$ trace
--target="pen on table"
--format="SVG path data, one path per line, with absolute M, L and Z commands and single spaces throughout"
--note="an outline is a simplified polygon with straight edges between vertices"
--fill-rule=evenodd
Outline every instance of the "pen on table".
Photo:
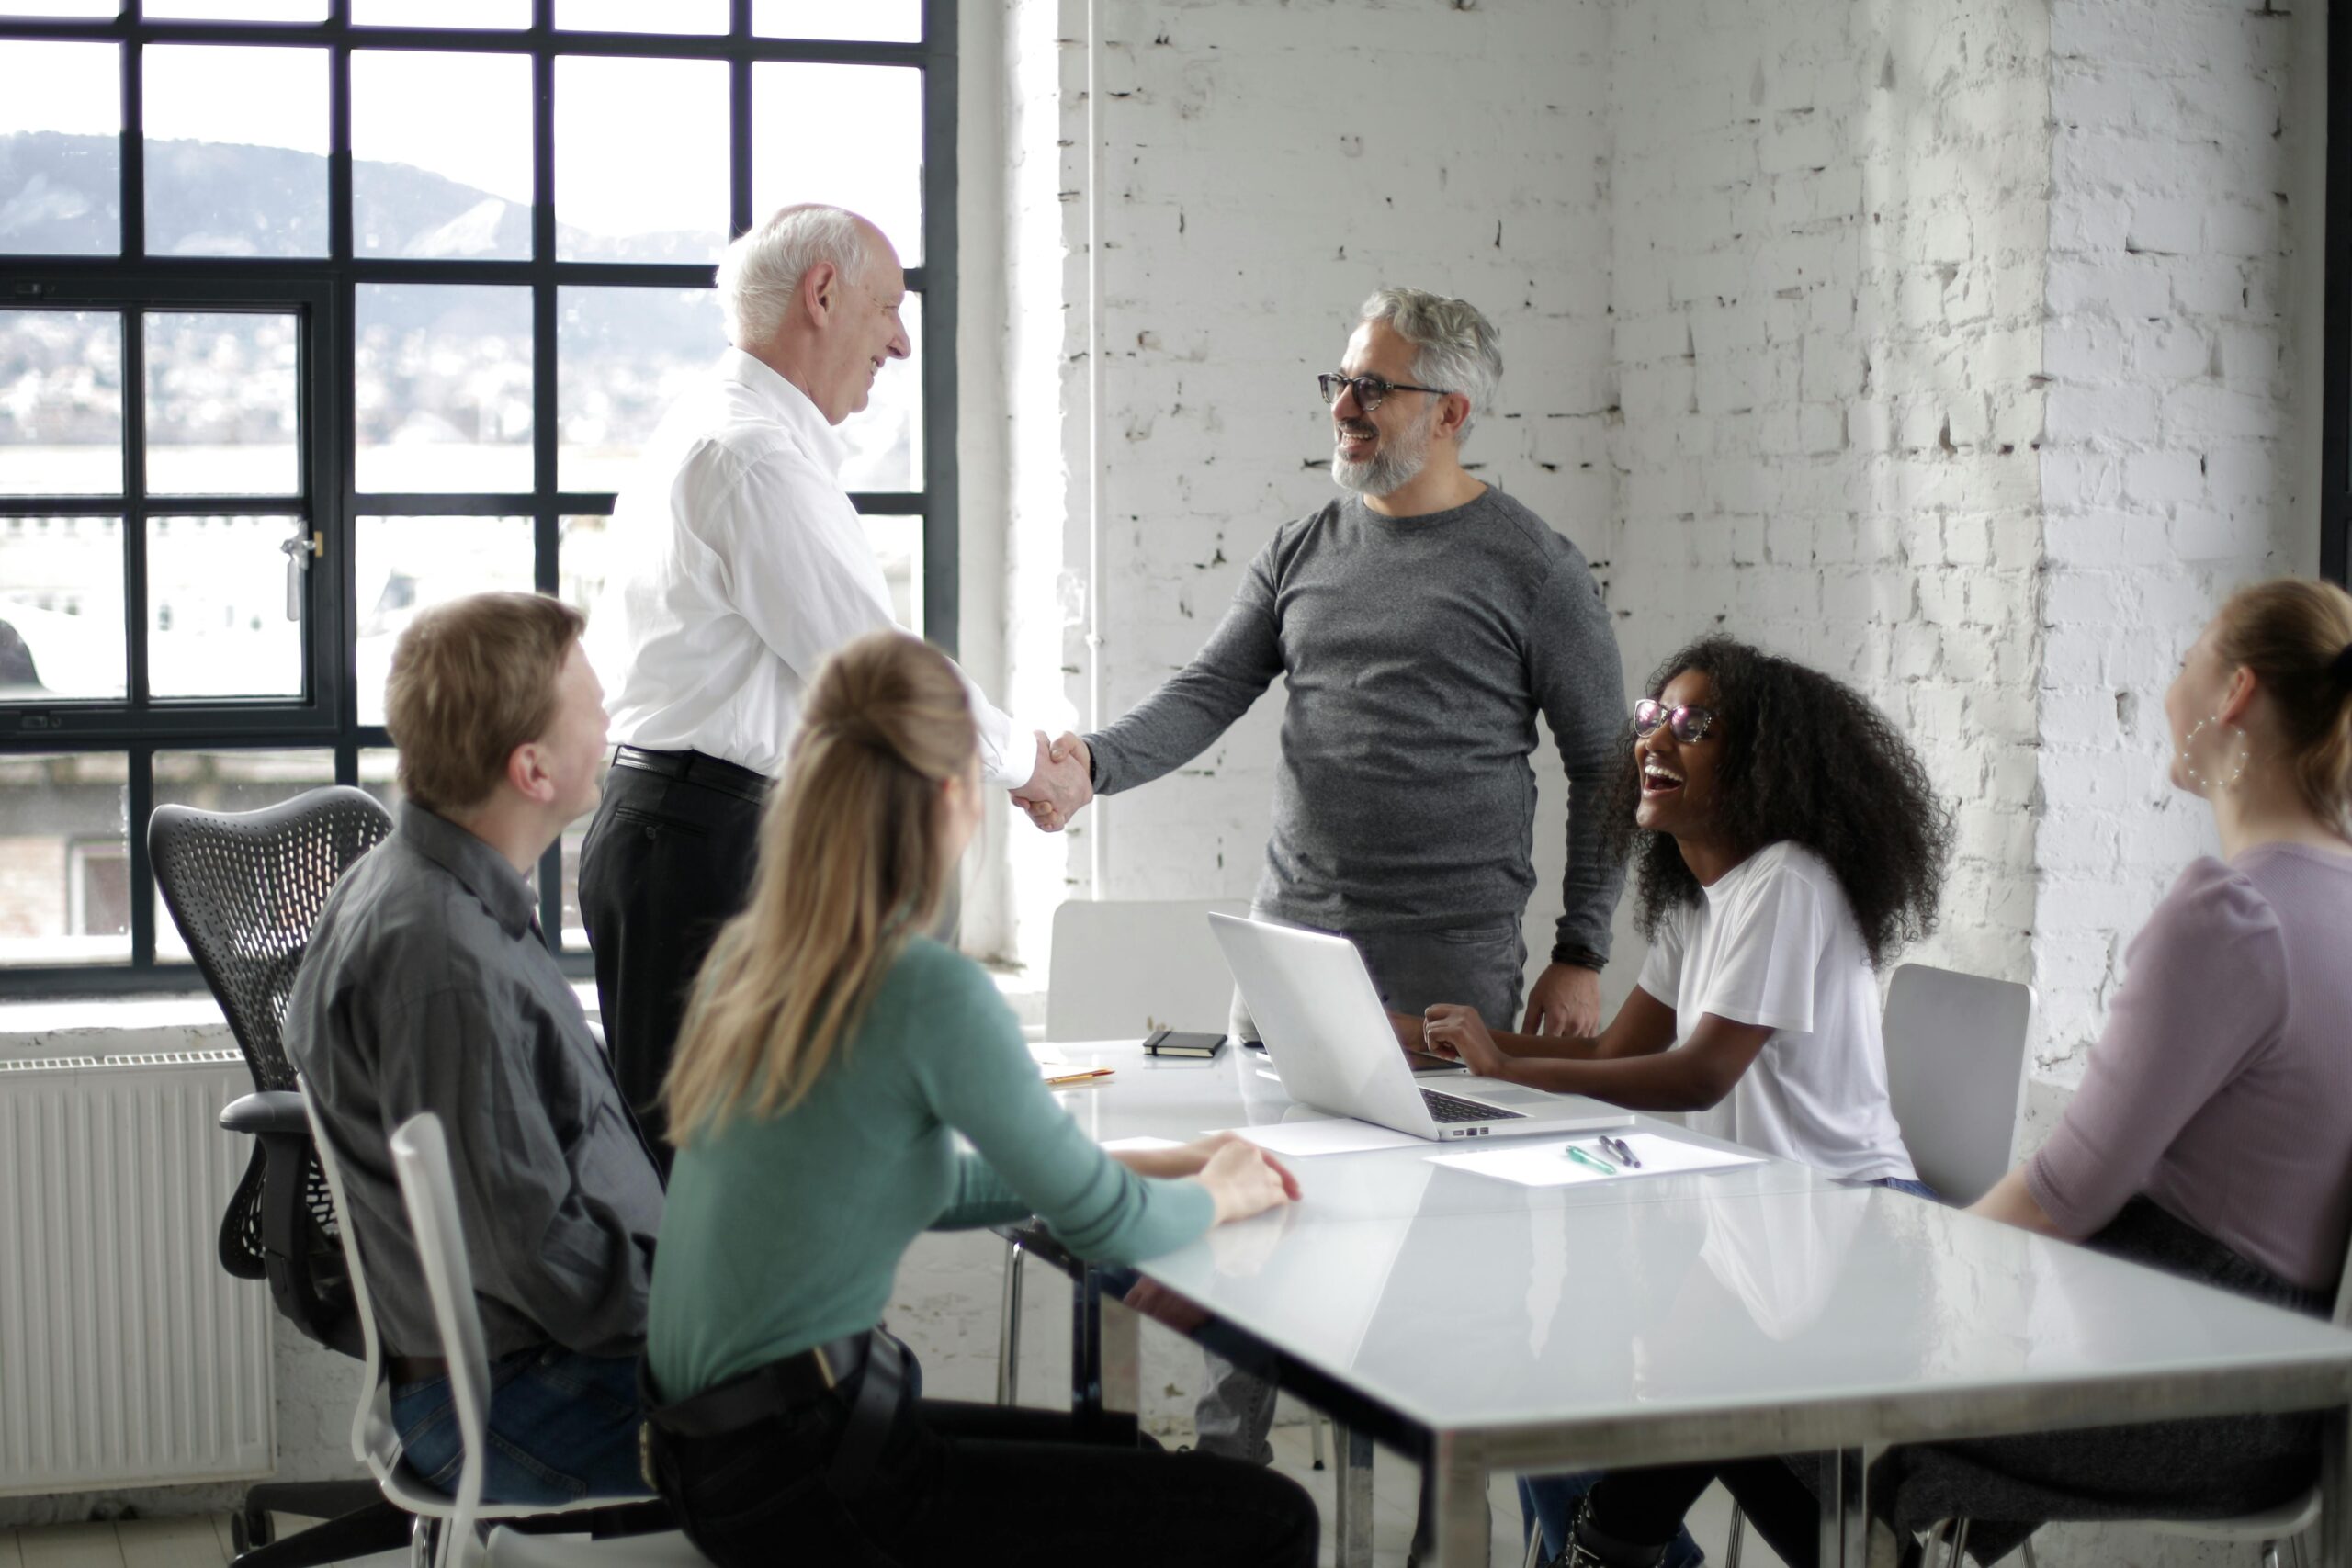
M 1639 1168 L 1642 1163 L 1623 1140 L 1609 1134 L 1601 1134 L 1598 1141 L 1624 1166 L 1633 1168 Z
M 1566 1156 L 1604 1175 L 1614 1175 L 1619 1173 L 1617 1167 L 1573 1145 L 1567 1145 L 1563 1151 Z
M 1047 1087 L 1069 1085 L 1111 1075 L 1114 1069 L 1105 1067 L 1083 1070 L 1046 1078 L 1045 1082 Z

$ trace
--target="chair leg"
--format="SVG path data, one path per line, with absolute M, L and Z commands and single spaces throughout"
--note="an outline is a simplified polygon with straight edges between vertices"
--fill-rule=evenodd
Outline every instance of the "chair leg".
M 1952 1529 L 1950 1568 L 1964 1568 L 1965 1555 L 1971 1522 L 1968 1518 L 1962 1517 L 1954 1522 Z
M 2280 1568 L 2280 1562 L 2277 1541 L 2272 1540 L 2265 1540 L 2260 1543 L 2262 1568 Z
M 1746 1531 L 1744 1514 L 1735 1502 L 1732 1509 L 1724 1558 L 1725 1568 L 1740 1568 L 1744 1549 L 1744 1539 Z
M 1318 1472 L 1326 1470 L 1325 1429 L 1327 1423 L 1325 1418 L 1317 1415 L 1310 1415 L 1311 1469 Z
M 1021 1242 L 1008 1238 L 1001 1303 L 996 1404 L 1001 1406 L 1010 1406 L 1017 1403 L 1023 1265 L 1026 1252 Z
M 1543 1568 L 1544 1559 L 1544 1538 L 1540 1524 L 1530 1523 L 1528 1534 L 1528 1541 L 1523 1562 L 1523 1568 Z
M 2024 1568 L 2039 1568 L 2032 1540 L 2030 1536 L 2021 1545 L 2022 1558 Z

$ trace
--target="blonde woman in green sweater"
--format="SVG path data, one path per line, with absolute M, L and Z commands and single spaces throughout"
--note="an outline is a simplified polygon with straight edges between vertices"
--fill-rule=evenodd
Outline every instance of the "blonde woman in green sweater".
M 762 827 L 760 862 L 747 908 L 721 932 L 697 986 L 665 1090 L 678 1148 L 653 1275 L 647 1367 L 655 1477 L 697 1546 L 718 1562 L 1099 1562 L 1113 1541 L 1123 1563 L 1299 1565 L 1315 1562 L 1317 1520 L 1297 1485 L 1256 1465 L 1078 1439 L 1067 1415 L 922 1399 L 912 1356 L 877 1325 L 899 1262 L 918 1233 L 1041 1217 L 1080 1256 L 1125 1264 L 1150 1258 L 1297 1196 L 1291 1176 L 1253 1146 L 1230 1138 L 1113 1157 L 1091 1142 L 1045 1089 L 1011 1012 L 976 964 L 924 935 L 983 810 L 973 719 L 963 685 L 947 660 L 912 637 L 881 632 L 842 649 L 810 683 L 801 728 Z

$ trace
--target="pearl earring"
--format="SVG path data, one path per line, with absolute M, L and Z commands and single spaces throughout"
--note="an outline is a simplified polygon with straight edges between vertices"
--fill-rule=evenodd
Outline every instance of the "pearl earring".
M 2178 756 L 2182 771 L 2198 794 L 2210 795 L 2211 786 L 2192 762 L 2189 747 L 2203 728 L 2219 722 L 2217 715 L 2198 721 L 2185 739 Z M 2243 728 L 2232 724 L 2229 728 L 2239 739 L 2239 751 L 2235 767 L 2227 779 L 2221 782 L 2221 787 L 2226 789 L 2235 784 L 2245 772 L 2250 754 Z

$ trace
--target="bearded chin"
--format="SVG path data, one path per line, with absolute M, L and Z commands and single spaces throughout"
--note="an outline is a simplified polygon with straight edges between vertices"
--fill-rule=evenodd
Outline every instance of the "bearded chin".
M 1351 461 L 1336 454 L 1331 462 L 1331 478 L 1338 486 L 1360 494 L 1384 498 L 1411 482 L 1424 468 L 1427 457 L 1427 444 L 1418 442 L 1409 450 L 1394 443 L 1364 462 Z

